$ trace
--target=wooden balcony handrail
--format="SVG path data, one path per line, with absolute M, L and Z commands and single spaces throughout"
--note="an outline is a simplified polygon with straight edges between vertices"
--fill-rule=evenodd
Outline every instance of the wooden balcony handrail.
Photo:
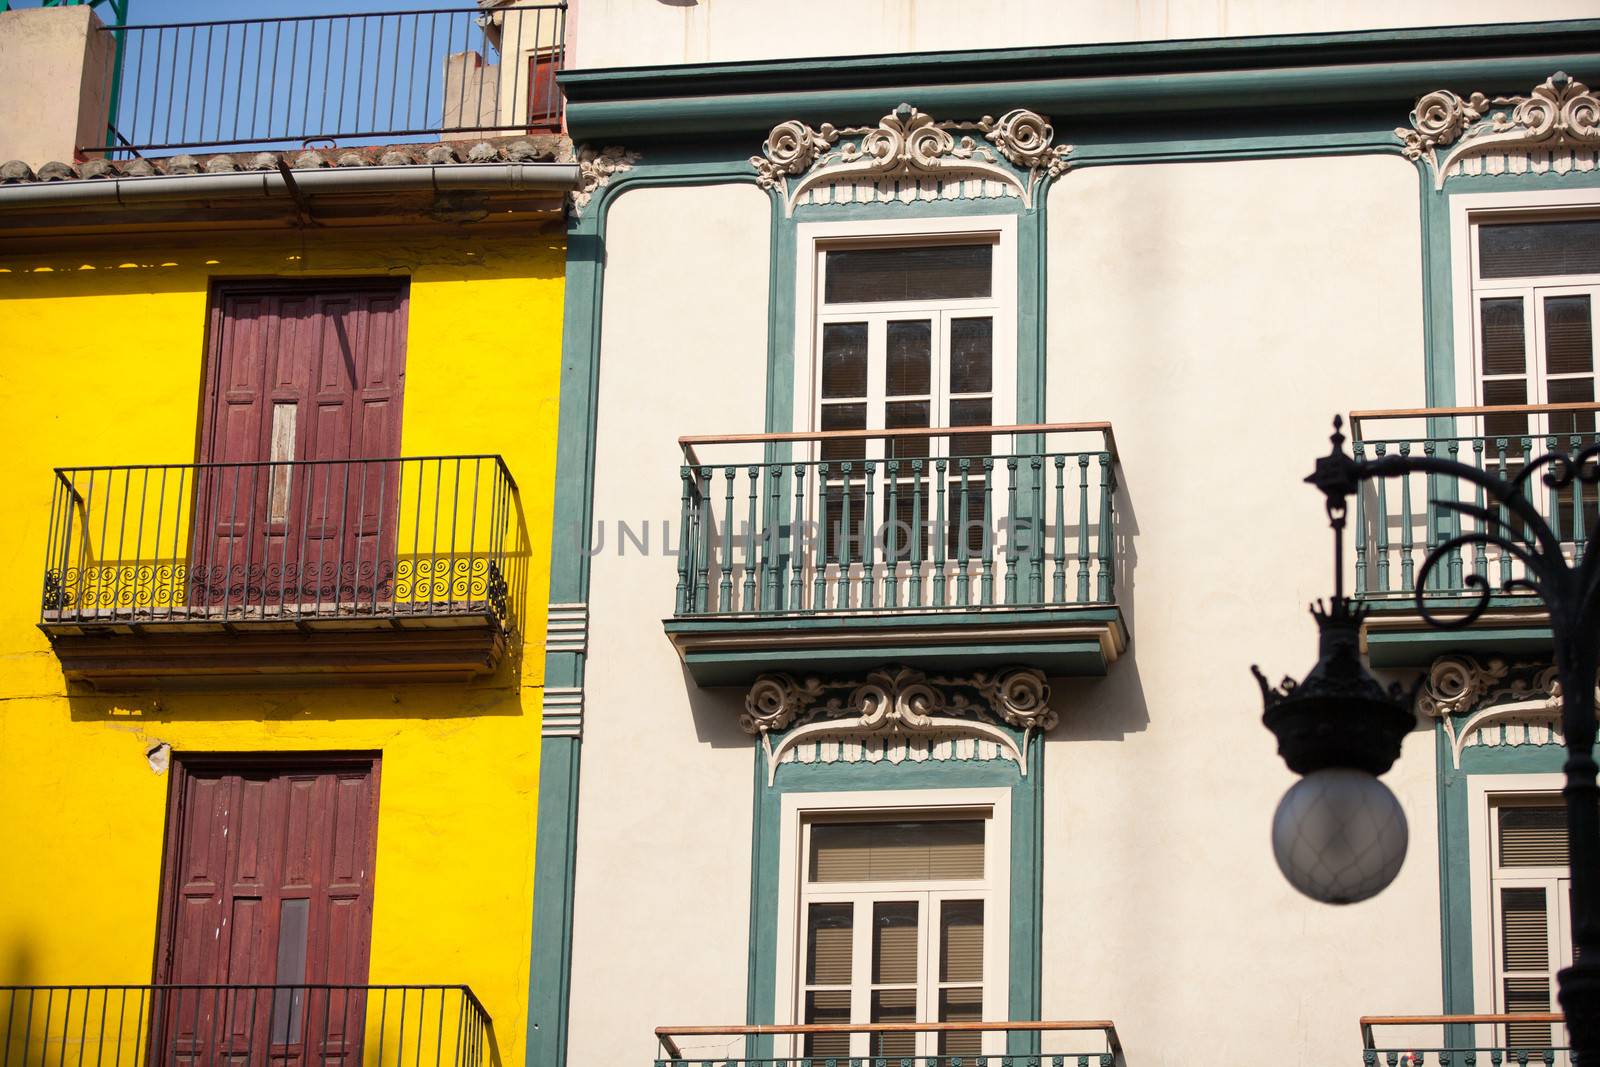
M 656 1028 L 654 1034 L 673 1060 L 682 1060 L 682 1051 L 674 1039 L 682 1037 L 730 1037 L 768 1035 L 795 1035 L 884 1033 L 1017 1032 L 1034 1032 L 1099 1031 L 1105 1035 L 1108 1049 L 1117 1064 L 1123 1063 L 1123 1052 L 1114 1022 L 1107 1020 L 1069 1020 L 1065 1021 L 1001 1021 L 835 1024 L 768 1024 L 709 1026 L 665 1026 Z
M 726 435 L 695 435 L 679 437 L 678 442 L 690 466 L 701 465 L 694 451 L 696 446 L 735 444 L 763 444 L 770 443 L 925 438 L 979 434 L 1019 436 L 1026 434 L 1041 434 L 1075 432 L 1097 432 L 1103 434 L 1107 450 L 1115 460 L 1117 453 L 1112 425 L 1108 420 L 1087 422 L 973 426 L 817 431 L 803 431 Z
M 1461 416 L 1476 416 L 1506 414 L 1542 414 L 1576 412 L 1600 412 L 1600 402 L 1564 402 L 1542 404 L 1457 406 L 1413 408 L 1351 410 L 1349 417 L 1352 438 L 1361 439 L 1360 427 L 1363 420 L 1382 420 Z
M 1499 1014 L 1386 1015 L 1361 1017 L 1359 1021 L 1365 1049 L 1373 1049 L 1373 1027 L 1379 1026 L 1472 1024 L 1535 1023 L 1564 1023 L 1564 1016 L 1560 1013 L 1503 1013 Z

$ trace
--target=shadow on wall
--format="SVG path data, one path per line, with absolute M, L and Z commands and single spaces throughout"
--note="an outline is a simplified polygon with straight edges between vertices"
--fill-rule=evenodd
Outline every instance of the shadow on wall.
M 301 682 L 274 687 L 269 680 L 256 688 L 221 687 L 187 690 L 163 689 L 118 693 L 83 690 L 67 694 L 71 719 L 76 722 L 136 723 L 145 722 L 244 722 L 267 723 L 396 720 L 444 720 L 529 714 L 533 709 L 525 705 L 523 688 L 498 684 L 407 683 L 396 687 L 350 685 L 331 679 L 321 682 Z

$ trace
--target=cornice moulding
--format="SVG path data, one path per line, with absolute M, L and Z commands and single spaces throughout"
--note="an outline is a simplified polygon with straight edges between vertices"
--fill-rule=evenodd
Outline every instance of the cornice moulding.
M 780 674 L 761 675 L 751 687 L 739 720 L 742 730 L 759 738 L 766 753 L 769 785 L 785 752 L 807 741 L 863 735 L 944 737 L 963 736 L 995 743 L 1025 777 L 1027 748 L 1033 734 L 1055 728 L 1059 718 L 1049 706 L 1049 686 L 1042 671 L 1031 668 L 1012 668 L 963 676 L 936 676 L 908 667 L 885 667 L 860 678 L 828 679 Z M 1022 732 L 1020 742 L 1013 731 Z
M 1484 659 L 1465 655 L 1446 655 L 1434 661 L 1417 692 L 1416 709 L 1419 716 L 1439 720 L 1450 743 L 1453 767 L 1459 770 L 1464 748 L 1485 744 L 1515 746 L 1528 743 L 1561 743 L 1562 692 L 1555 667 L 1545 660 L 1510 661 L 1496 657 Z M 1600 684 L 1595 695 L 1600 704 Z
M 1442 189 L 1448 178 L 1460 173 L 1463 163 L 1486 156 L 1529 157 L 1534 153 L 1570 153 L 1570 158 L 1545 161 L 1547 165 L 1593 169 L 1600 146 L 1600 98 L 1582 82 L 1559 70 L 1526 95 L 1489 97 L 1478 91 L 1463 97 L 1450 90 L 1437 90 L 1420 97 L 1410 116 L 1410 126 L 1395 129 L 1406 158 L 1422 162 L 1433 171 L 1435 189 Z

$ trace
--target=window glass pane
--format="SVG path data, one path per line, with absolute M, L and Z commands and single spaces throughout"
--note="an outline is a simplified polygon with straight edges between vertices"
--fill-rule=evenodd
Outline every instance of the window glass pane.
M 874 903 L 873 954 L 872 981 L 876 984 L 915 984 L 918 980 L 918 904 L 914 901 Z
M 809 879 L 814 882 L 883 881 L 974 879 L 983 877 L 984 822 L 980 820 L 943 820 L 922 822 L 843 823 L 819 823 L 812 827 L 810 836 Z
M 1547 383 L 1548 397 L 1551 403 L 1594 402 L 1594 379 L 1590 377 L 1551 380 Z M 1550 432 L 1554 434 L 1588 434 L 1593 432 L 1595 427 L 1595 412 L 1578 411 L 1574 412 L 1554 412 L 1548 416 Z M 1561 442 L 1567 446 L 1572 446 L 1573 442 Z
M 993 344 L 993 322 L 991 318 L 957 318 L 951 322 L 950 356 L 950 391 L 955 394 L 992 392 Z
M 888 396 L 923 396 L 931 392 L 932 324 L 930 320 L 911 320 L 907 321 L 892 321 L 887 324 L 887 358 L 885 391 Z
M 1547 971 L 1549 967 L 1548 934 L 1545 891 L 1541 888 L 1506 888 L 1501 890 L 1503 967 L 1509 971 Z
M 280 909 L 275 982 L 281 986 L 301 986 L 306 980 L 307 939 L 310 900 L 302 898 L 281 900 Z M 305 989 L 279 989 L 274 995 L 271 1029 L 274 1044 L 296 1043 L 300 1041 L 303 1022 Z
M 809 1024 L 849 1024 L 851 995 L 848 989 L 810 991 L 806 995 L 806 1007 L 805 1022 Z M 837 1057 L 842 1060 L 849 1055 L 849 1033 L 844 1033 L 807 1035 L 805 1042 L 805 1055 L 816 1057 Z
M 917 1021 L 916 1014 L 917 988 L 874 990 L 871 1000 L 871 1023 L 913 1023 Z M 915 1054 L 916 1033 L 912 1032 L 898 1033 L 878 1033 L 872 1035 L 871 1052 L 873 1056 L 898 1057 L 909 1057 Z
M 1480 275 L 1486 278 L 1499 278 L 1600 272 L 1600 220 L 1562 220 L 1543 222 L 1486 224 L 1479 227 Z
M 1526 374 L 1523 302 L 1519 297 L 1482 299 L 1480 309 L 1483 343 L 1483 373 L 1489 375 Z
M 1504 979 L 1504 1007 L 1506 1012 L 1513 1014 L 1540 1013 L 1552 1011 L 1549 978 L 1516 977 Z M 1511 1048 L 1547 1049 L 1551 1042 L 1551 1026 L 1547 1023 L 1522 1022 L 1506 1024 L 1507 1040 Z
M 992 244 L 961 244 L 957 245 L 923 245 L 900 248 L 868 248 L 828 250 L 825 254 L 824 302 L 828 304 L 917 300 L 987 298 L 992 292 Z
M 939 1021 L 954 1022 L 971 1022 L 982 1021 L 982 988 L 954 988 L 941 991 L 939 995 Z M 940 1035 L 939 1050 L 941 1054 L 954 1056 L 971 1057 L 980 1055 L 982 1035 L 977 1031 L 965 1032 L 947 1032 Z
M 814 985 L 848 985 L 852 979 L 852 923 L 853 905 L 846 903 L 810 904 L 808 915 L 808 934 L 807 983 Z
M 1593 356 L 1590 297 L 1586 295 L 1549 297 L 1544 300 L 1545 328 L 1546 371 L 1550 374 L 1584 373 L 1593 371 Z
M 1521 437 L 1529 432 L 1528 414 L 1520 413 L 1485 415 L 1484 424 L 1486 440 L 1486 462 L 1492 464 L 1498 459 L 1496 439 L 1506 437 L 1507 457 L 1522 455 Z M 1489 380 L 1483 383 L 1484 403 L 1490 406 L 1527 404 L 1527 382 L 1521 379 Z
M 888 401 L 885 406 L 885 428 L 896 429 L 930 426 L 930 401 Z M 926 457 L 929 453 L 929 439 L 925 437 L 891 438 L 887 443 L 887 454 L 889 458 Z M 902 464 L 899 473 L 901 477 L 908 477 L 911 472 L 908 464 Z
M 992 425 L 993 403 L 990 398 L 950 400 L 950 427 Z M 950 456 L 987 456 L 992 454 L 992 437 L 984 434 L 952 435 L 950 442 Z M 969 475 L 981 477 L 982 465 L 974 461 L 969 468 Z M 952 470 L 957 470 L 956 465 L 952 463 Z
M 823 431 L 866 429 L 867 404 L 862 403 L 839 404 L 823 404 L 820 413 L 820 424 Z M 824 440 L 821 445 L 821 456 L 822 460 L 860 459 L 866 456 L 866 442 L 864 438 L 839 440 Z M 859 463 L 853 472 L 854 476 L 860 476 L 862 472 Z M 836 467 L 829 472 L 835 475 L 839 473 Z
M 864 555 L 863 533 L 866 523 L 864 485 L 858 470 L 854 470 L 848 493 L 848 517 L 846 513 L 846 487 L 844 481 L 831 478 L 826 488 L 824 504 L 824 547 L 826 563 L 860 562 Z
M 1503 805 L 1498 808 L 1499 850 L 1500 867 L 1565 867 L 1569 864 L 1565 808 L 1558 805 Z
M 823 398 L 853 398 L 867 396 L 867 375 L 868 347 L 866 323 L 827 323 L 822 326 L 823 359 L 821 388 Z
M 983 901 L 945 901 L 941 907 L 939 971 L 941 982 L 971 981 L 981 983 L 983 964 Z

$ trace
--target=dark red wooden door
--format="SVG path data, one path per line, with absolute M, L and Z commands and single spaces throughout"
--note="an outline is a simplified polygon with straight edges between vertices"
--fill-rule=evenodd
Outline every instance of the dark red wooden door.
M 370 935 L 377 787 L 375 764 L 359 762 L 300 769 L 185 767 L 177 778 L 169 834 L 168 885 L 163 904 L 163 950 L 157 979 L 168 985 L 303 986 L 289 991 L 170 989 L 154 1007 L 162 1030 L 153 1046 L 158 1062 L 206 1067 L 217 1064 L 358 1065 L 366 1004 L 360 993 L 313 987 L 366 983 Z
M 224 287 L 216 294 L 201 461 L 224 466 L 203 469 L 197 481 L 196 599 L 209 606 L 375 602 L 385 597 L 392 577 L 394 512 L 399 474 L 398 465 L 361 462 L 399 455 L 404 374 L 405 296 L 404 285 L 386 282 L 335 289 L 295 287 Z

